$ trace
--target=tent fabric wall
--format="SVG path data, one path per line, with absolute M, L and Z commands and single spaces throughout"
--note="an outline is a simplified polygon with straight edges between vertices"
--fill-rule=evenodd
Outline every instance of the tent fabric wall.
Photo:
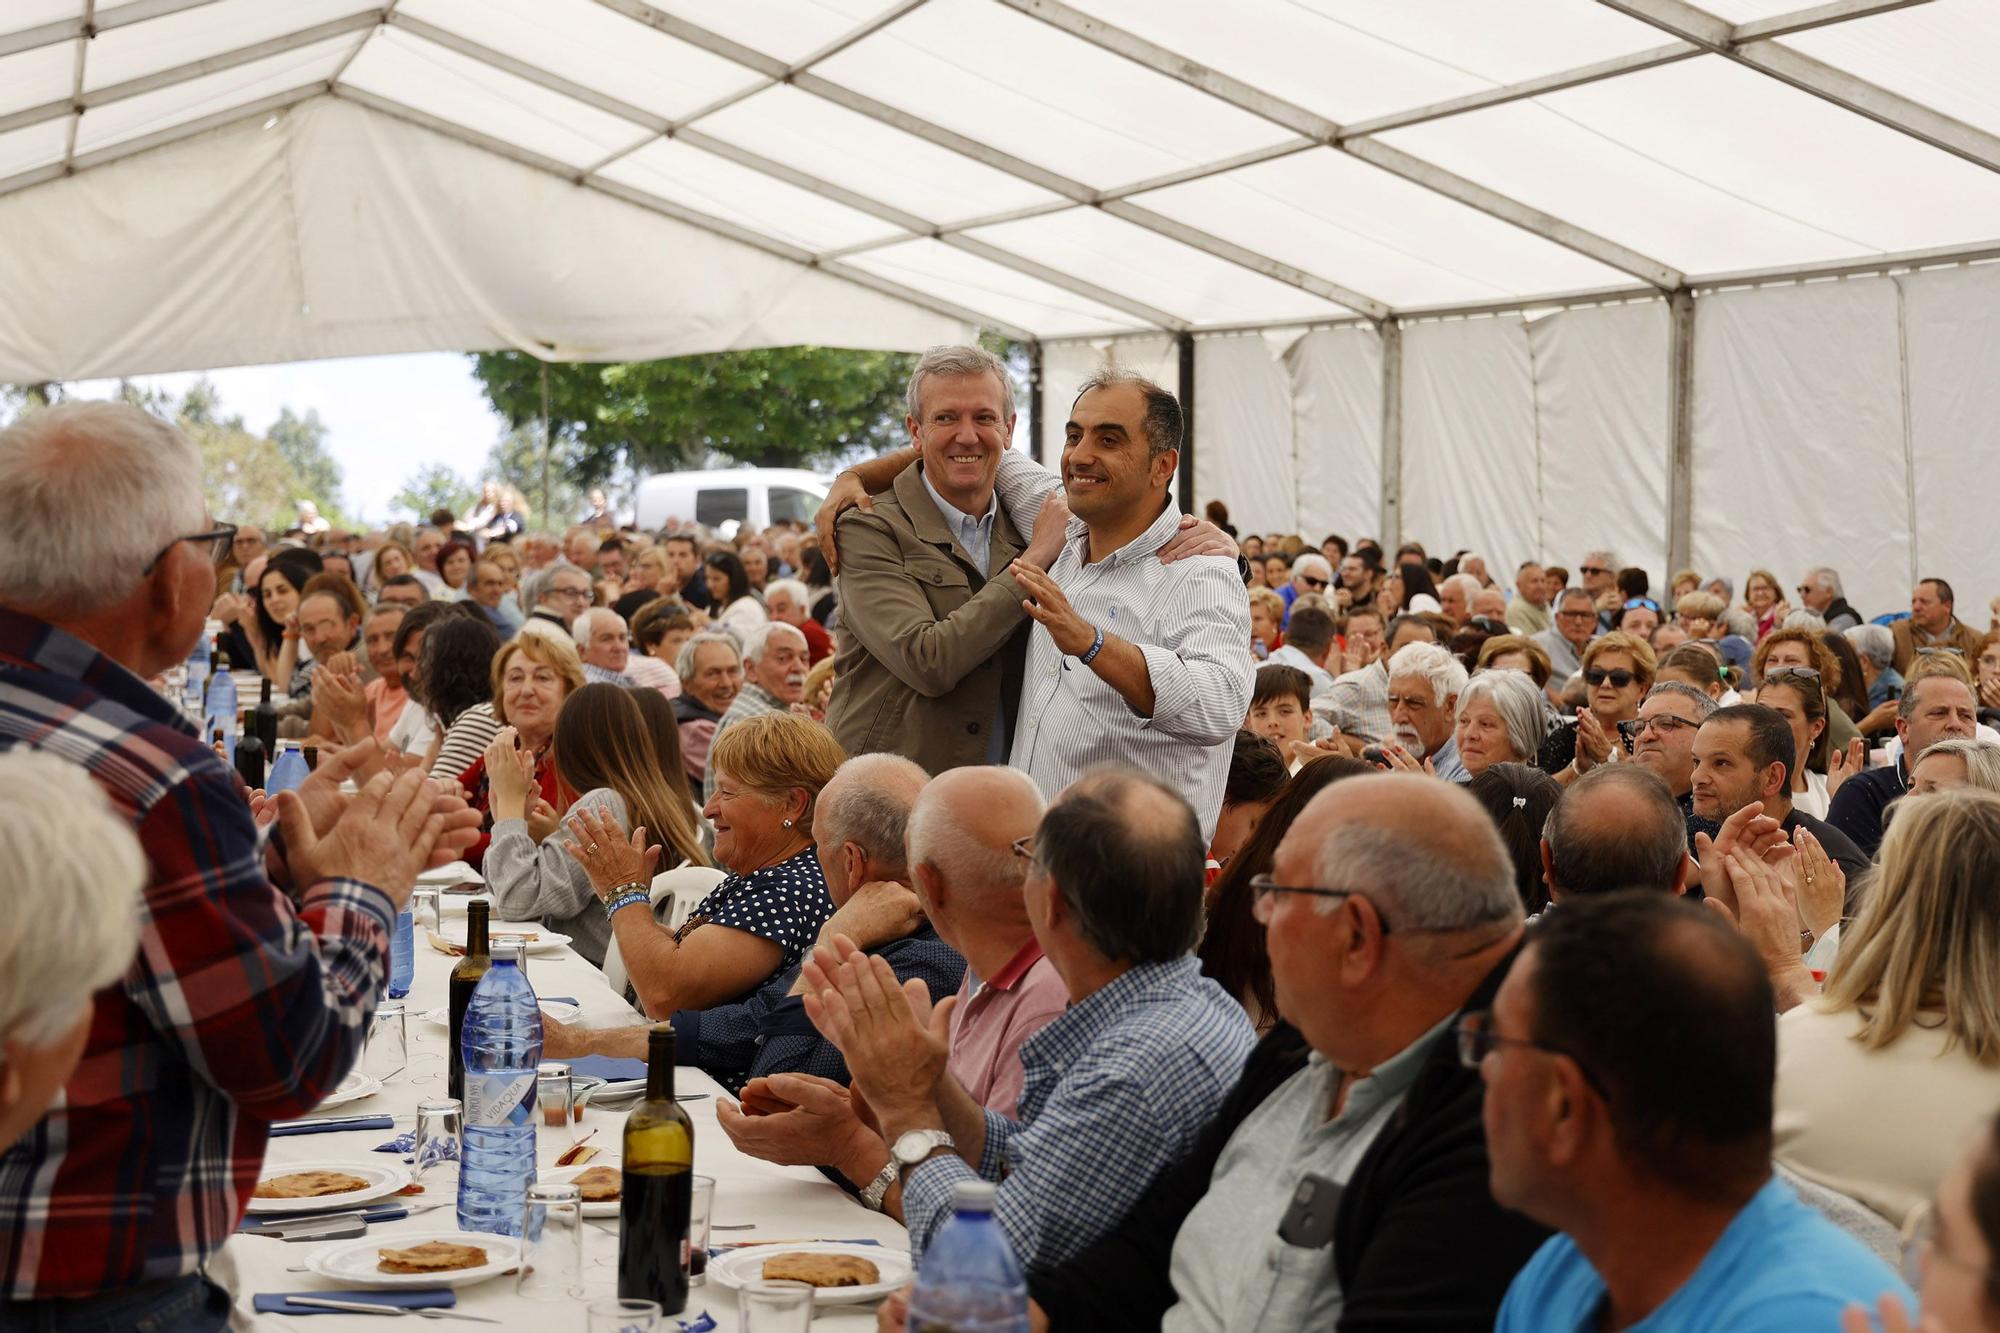
M 1769 567 L 1795 606 L 1794 588 L 1807 567 L 1824 563 L 1840 570 L 1850 601 L 1869 613 L 1907 605 L 1910 537 L 1897 285 L 1890 279 L 1867 279 L 1718 294 L 1697 302 L 1694 345 L 1693 536 L 1695 565 L 1704 573 L 1732 578 L 1740 598 L 1750 568 Z
M 1381 482 L 1382 368 L 1381 339 L 1371 327 L 1316 330 L 1296 340 L 1284 355 L 1292 386 L 1293 460 L 1298 530 L 1316 542 L 1329 533 L 1343 534 L 1350 542 L 1379 528 Z
M 1249 335 L 1199 339 L 1195 346 L 1195 495 L 1201 500 L 1226 495 L 1232 523 L 1242 531 L 1290 531 L 1300 520 L 1295 480 L 1292 390 L 1284 367 L 1262 335 Z
M 1664 591 L 1668 465 L 1670 450 L 1669 366 L 1670 315 L 1664 301 L 1568 311 L 1528 323 L 1527 334 L 1533 361 L 1538 455 L 1537 533 L 1533 545 L 1487 551 L 1495 577 L 1511 584 L 1511 571 L 1526 558 L 1575 564 L 1587 551 L 1609 547 L 1621 562 L 1654 571 L 1656 591 Z
M 1920 576 L 1938 575 L 1953 583 L 1959 617 L 1977 630 L 1985 630 L 1991 619 L 1989 604 L 2000 592 L 2000 571 L 1995 570 L 1995 499 L 2000 496 L 2000 374 L 1995 373 L 1996 356 L 2000 356 L 2000 265 L 1917 273 L 1898 280 L 1904 302 L 1915 501 L 1913 572 Z M 1894 609 L 1892 601 L 1870 609 Z
M 1532 365 L 1525 321 L 1517 315 L 1414 325 L 1403 330 L 1403 422 L 1402 531 L 1404 540 L 1417 540 L 1442 558 L 1461 548 L 1477 550 L 1504 571 L 1537 531 L 1536 479 L 1538 466 Z
M 389 352 L 519 347 L 556 360 L 622 360 L 801 342 L 896 350 L 967 339 L 961 322 L 587 189 L 343 100 L 319 98 L 288 111 L 268 130 L 249 120 L 0 200 L 0 379 L 70 379 Z M 508 226 L 489 225 L 504 200 Z
M 1089 376 L 1105 369 L 1116 369 L 1143 376 L 1174 391 L 1178 385 L 1178 350 L 1174 338 L 1158 335 L 1089 342 L 1054 342 L 1043 345 L 1043 445 L 1049 467 L 1058 465 L 1069 412 L 1079 387 Z

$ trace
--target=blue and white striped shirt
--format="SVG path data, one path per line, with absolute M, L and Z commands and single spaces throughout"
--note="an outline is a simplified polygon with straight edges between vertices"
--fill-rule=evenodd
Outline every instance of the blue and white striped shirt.
M 919 1253 L 949 1217 L 954 1184 L 980 1178 L 999 1182 L 994 1215 L 1028 1273 L 1046 1272 L 1074 1257 L 1118 1222 L 1164 1169 L 1187 1154 L 1238 1079 L 1256 1036 L 1242 1006 L 1202 973 L 1198 959 L 1187 957 L 1170 962 L 1136 965 L 1053 1020 L 1019 1048 L 1025 1077 L 1016 1122 L 988 1109 L 984 1150 L 977 1171 L 960 1157 L 943 1153 L 907 1171 L 902 1206 L 912 1245 Z

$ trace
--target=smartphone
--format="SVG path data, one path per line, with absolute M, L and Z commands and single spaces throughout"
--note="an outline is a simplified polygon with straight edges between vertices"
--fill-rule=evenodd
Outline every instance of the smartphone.
M 1385 752 L 1384 748 L 1378 745 L 1372 745 L 1364 748 L 1361 753 L 1361 758 L 1366 762 L 1384 770 L 1392 767 Z
M 1309 1174 L 1301 1179 L 1294 1192 L 1291 1204 L 1281 1220 L 1278 1231 L 1280 1239 L 1289 1245 L 1307 1249 L 1323 1248 L 1332 1244 L 1343 1187 L 1317 1175 Z

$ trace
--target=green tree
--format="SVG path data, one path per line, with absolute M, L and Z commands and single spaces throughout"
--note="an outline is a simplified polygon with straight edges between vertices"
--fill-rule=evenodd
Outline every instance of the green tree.
M 447 508 L 458 514 L 465 514 L 477 502 L 478 488 L 446 465 L 433 463 L 426 465 L 406 479 L 402 487 L 391 499 L 390 504 L 394 510 L 411 514 L 416 521 L 427 521 L 430 514 L 438 508 Z
M 315 409 L 307 409 L 303 418 L 296 415 L 286 406 L 265 434 L 299 479 L 302 489 L 300 498 L 313 499 L 322 515 L 337 526 L 346 526 L 341 500 L 342 472 L 326 447 L 328 430 Z
M 901 442 L 903 389 L 914 358 L 906 354 L 814 347 L 792 347 L 740 351 L 635 363 L 547 365 L 551 435 L 576 447 L 568 459 L 568 481 L 581 487 L 604 483 L 624 467 L 641 472 L 705 466 L 713 456 L 759 466 L 802 466 L 861 450 L 873 452 Z M 476 354 L 473 367 L 491 403 L 512 428 L 538 425 L 542 415 L 543 363 L 519 352 Z M 515 482 L 533 496 L 539 473 Z
M 529 526 L 560 529 L 572 517 L 584 512 L 586 486 L 574 480 L 584 472 L 579 463 L 583 448 L 574 438 L 552 437 L 548 470 L 548 495 L 543 494 L 542 442 L 539 425 L 529 424 L 511 428 L 492 446 L 487 459 L 487 475 L 514 486 L 523 495 L 530 510 Z

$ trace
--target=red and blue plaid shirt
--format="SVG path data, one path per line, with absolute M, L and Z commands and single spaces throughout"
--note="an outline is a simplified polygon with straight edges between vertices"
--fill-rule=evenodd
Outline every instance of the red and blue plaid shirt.
M 121 981 L 97 993 L 82 1061 L 54 1106 L 0 1161 L 0 1301 L 81 1296 L 192 1272 L 225 1243 L 242 1216 L 263 1162 L 270 1121 L 306 1113 L 336 1087 L 355 1062 L 386 980 L 391 903 L 380 889 L 350 880 L 328 880 L 306 887 L 297 908 L 268 880 L 258 831 L 228 769 L 175 708 L 135 675 L 76 638 L 35 619 L 0 608 L 0 751 L 23 745 L 74 761 L 89 771 L 139 836 L 148 862 L 138 955 Z

